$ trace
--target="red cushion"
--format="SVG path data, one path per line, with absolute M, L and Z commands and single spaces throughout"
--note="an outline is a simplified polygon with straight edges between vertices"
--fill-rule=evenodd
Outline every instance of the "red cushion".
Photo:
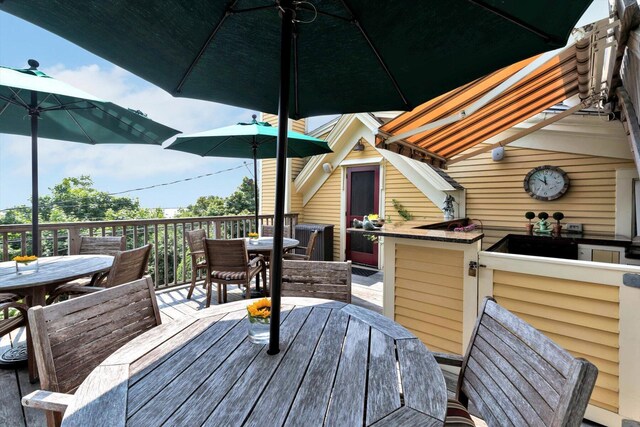
M 473 421 L 467 410 L 461 403 L 454 399 L 449 399 L 447 403 L 447 410 L 445 422 L 445 426 L 452 427 L 475 426 Z

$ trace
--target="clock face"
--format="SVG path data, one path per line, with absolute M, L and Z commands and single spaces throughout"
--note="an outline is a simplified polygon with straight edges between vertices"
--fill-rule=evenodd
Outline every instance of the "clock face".
M 548 201 L 557 199 L 566 193 L 569 187 L 569 179 L 566 173 L 559 168 L 552 166 L 545 165 L 532 169 L 526 176 L 524 180 L 524 188 L 530 196 L 540 200 Z

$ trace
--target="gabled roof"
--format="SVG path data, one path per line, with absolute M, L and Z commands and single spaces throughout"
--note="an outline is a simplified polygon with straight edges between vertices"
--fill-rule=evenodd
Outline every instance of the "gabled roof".
M 426 196 L 434 201 L 439 201 L 444 198 L 444 192 L 463 189 L 460 185 L 443 171 L 431 166 L 386 150 L 375 148 L 373 140 L 381 121 L 373 114 L 367 113 L 341 115 L 332 125 L 332 129 L 324 128 L 320 131 L 324 134 L 328 133 L 326 140 L 334 152 L 312 157 L 295 179 L 294 184 L 298 192 L 304 192 L 303 201 L 305 205 L 330 177 L 328 173 L 324 172 L 322 165 L 328 163 L 334 169 L 340 166 L 351 151 L 357 139 L 362 135 L 362 127 L 372 136 L 363 138 L 372 145 L 380 155 L 379 160 L 385 159 L 397 169 L 409 180 Z
M 543 55 L 525 60 L 504 68 L 434 99 L 409 112 L 402 114 L 381 127 L 377 145 L 443 167 L 447 160 L 578 93 L 586 97 L 588 93 L 587 83 L 589 79 L 589 39 L 550 55 Z M 442 119 L 442 124 L 396 141 L 393 136 L 409 132 Z

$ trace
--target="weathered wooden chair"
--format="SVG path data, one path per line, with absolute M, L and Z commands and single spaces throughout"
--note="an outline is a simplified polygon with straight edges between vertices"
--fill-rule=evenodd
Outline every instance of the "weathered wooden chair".
M 126 240 L 125 236 L 102 236 L 98 237 L 90 236 L 81 236 L 78 252 L 73 255 L 107 255 L 114 256 L 120 251 L 125 251 L 126 247 Z M 89 277 L 77 279 L 57 286 L 50 293 L 46 301 L 47 304 L 51 304 L 62 295 L 82 293 L 74 291 L 83 286 L 100 286 L 106 278 L 108 273 L 104 273 Z
M 273 237 L 274 233 L 274 225 L 262 225 L 261 227 L 261 231 L 260 235 L 263 237 Z M 289 238 L 291 237 L 291 226 L 289 225 L 285 225 L 283 229 L 283 236 Z
M 282 284 L 281 295 L 289 297 L 307 297 L 322 298 L 351 303 L 351 286 L 352 270 L 351 261 L 344 262 L 322 261 L 305 261 L 283 260 Z
M 187 241 L 190 253 L 191 261 L 191 284 L 188 293 L 187 298 L 190 299 L 195 288 L 198 271 L 203 271 L 205 274 L 205 289 L 206 287 L 206 269 L 207 265 L 204 253 L 203 239 L 207 237 L 205 229 L 198 229 L 196 230 L 188 231 L 186 234 Z
M 71 295 L 75 295 L 91 293 L 139 279 L 145 274 L 148 266 L 148 262 L 152 247 L 151 243 L 147 245 L 127 251 L 120 251 L 115 254 L 113 263 L 106 278 L 102 281 L 101 286 L 92 286 L 80 285 L 74 286 L 68 285 L 59 292 L 50 296 L 49 299 L 54 299 L 63 294 Z
M 72 394 L 91 371 L 116 350 L 134 338 L 162 323 L 151 277 L 147 276 L 141 279 L 77 298 L 44 307 L 36 306 L 28 310 L 29 322 L 42 389 L 23 397 L 22 405 L 47 411 L 47 425 L 52 426 L 59 425 L 64 411 L 73 398 Z
M 203 239 L 207 269 L 207 276 L 206 280 L 207 290 L 206 307 L 210 307 L 212 282 L 217 283 L 218 291 L 218 303 L 227 302 L 227 285 L 232 284 L 245 287 L 245 298 L 251 298 L 250 284 L 252 279 L 261 273 L 265 290 L 267 290 L 266 279 L 266 268 L 262 255 L 257 255 L 249 261 L 245 239 L 220 240 L 216 239 Z
M 310 260 L 319 232 L 315 230 L 309 237 L 308 243 L 306 247 L 302 246 L 298 246 L 294 248 L 290 249 L 290 251 L 285 253 L 283 256 L 284 259 L 293 260 L 299 260 L 306 261 Z M 295 250 L 302 251 L 304 253 L 297 252 Z
M 465 357 L 436 353 L 436 360 L 441 364 L 461 367 L 456 390 L 456 401 L 450 401 L 447 423 L 461 425 L 474 425 L 466 410 L 471 402 L 478 412 L 478 416 L 490 426 L 512 425 L 521 426 L 580 426 L 598 373 L 597 368 L 587 360 L 575 358 L 537 330 L 501 306 L 492 298 L 486 298 L 472 335 Z

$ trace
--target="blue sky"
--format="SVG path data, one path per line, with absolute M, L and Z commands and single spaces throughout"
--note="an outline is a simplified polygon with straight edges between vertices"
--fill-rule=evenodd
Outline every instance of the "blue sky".
M 250 176 L 251 161 L 238 159 L 205 158 L 155 147 L 132 145 L 89 145 L 60 141 L 39 139 L 39 190 L 41 195 L 48 194 L 48 189 L 67 176 L 91 175 L 97 189 L 109 192 L 117 192 L 184 179 L 237 167 L 237 169 L 208 177 L 126 194 L 140 199 L 142 206 L 149 207 L 176 208 L 188 205 L 203 195 L 227 196 L 238 186 L 244 176 Z M 148 117 L 186 133 L 197 132 L 250 120 L 252 111 L 209 102 L 172 97 L 164 91 L 59 37 L 11 15 L 0 11 L 0 65 L 15 67 L 27 67 L 27 60 L 33 58 L 40 62 L 40 69 L 50 75 L 97 96 L 127 107 L 144 111 Z M 0 134 L 0 209 L 20 204 L 28 204 L 31 192 L 30 141 L 28 137 Z M 577 25 L 582 25 L 607 16 L 607 0 L 596 0 Z M 314 118 L 309 121 L 310 130 L 323 123 L 328 118 Z
M 152 189 L 127 193 L 133 197 L 138 197 L 144 207 L 176 208 L 188 205 L 203 195 L 227 196 L 238 186 L 244 176 L 252 176 L 251 161 L 239 159 L 205 158 L 155 147 L 111 144 L 93 146 L 69 142 L 39 139 L 39 190 L 41 195 L 47 194 L 51 187 L 67 176 L 91 175 L 97 188 L 103 191 L 116 192 L 189 178 L 236 167 L 240 168 L 208 177 Z M 126 71 L 49 32 L 6 13 L 0 11 L 0 65 L 27 68 L 27 59 L 36 58 L 44 72 L 101 98 L 109 100 L 122 106 L 142 110 L 150 118 L 186 133 L 196 132 L 251 120 L 252 111 L 215 103 L 172 97 L 167 93 Z M 0 210 L 19 204 L 28 204 L 31 193 L 30 138 L 12 135 L 0 134 Z M 310 122 L 319 124 L 324 121 L 319 118 Z

